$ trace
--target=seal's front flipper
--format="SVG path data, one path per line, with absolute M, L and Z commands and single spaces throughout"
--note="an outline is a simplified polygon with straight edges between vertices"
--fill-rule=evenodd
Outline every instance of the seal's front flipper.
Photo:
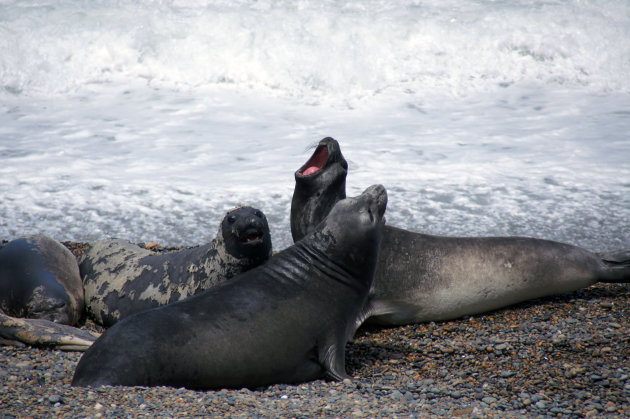
M 609 283 L 630 283 L 630 249 L 623 250 L 607 253 L 603 253 L 598 255 L 603 263 L 604 267 L 598 278 L 599 281 Z
M 38 347 L 45 347 L 65 351 L 75 351 L 82 352 L 87 350 L 98 337 L 98 335 L 70 326 L 52 322 L 47 320 L 39 319 L 29 319 L 10 317 L 0 311 L 0 342 L 4 341 L 8 344 L 19 344 L 20 343 Z
M 360 327 L 368 318 L 372 317 L 375 313 L 375 308 L 372 300 L 368 300 L 363 307 L 360 312 L 354 323 L 352 331 L 349 337 L 350 342 L 354 341 L 354 337 L 356 333 Z
M 347 378 L 350 379 L 345 370 L 345 343 L 341 347 L 336 344 L 325 345 L 319 352 L 319 360 L 325 370 L 326 377 L 336 381 L 341 381 Z

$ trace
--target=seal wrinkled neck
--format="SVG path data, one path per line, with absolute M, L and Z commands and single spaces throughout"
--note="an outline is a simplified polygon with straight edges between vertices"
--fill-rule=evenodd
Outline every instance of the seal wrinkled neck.
M 387 199 L 385 188 L 380 185 L 375 185 L 365 190 L 359 197 L 342 200 L 337 203 L 323 222 L 316 227 L 314 231 L 298 242 L 296 246 L 309 254 L 312 260 L 323 266 L 322 270 L 328 269 L 334 272 L 342 272 L 344 277 L 359 279 L 363 285 L 370 286 L 376 266 Z

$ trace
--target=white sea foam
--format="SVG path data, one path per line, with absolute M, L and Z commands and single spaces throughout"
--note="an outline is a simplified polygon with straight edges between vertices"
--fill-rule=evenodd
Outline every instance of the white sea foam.
M 288 221 L 294 171 L 306 160 L 314 143 L 327 134 L 338 138 L 350 163 L 349 194 L 356 194 L 372 183 L 383 183 L 389 190 L 388 222 L 419 231 L 461 235 L 518 234 L 561 240 L 600 250 L 630 245 L 630 4 L 625 0 L 581 1 L 344 1 L 36 1 L 0 0 L 0 239 L 39 231 L 58 239 L 94 240 L 111 235 L 137 241 L 155 240 L 168 244 L 196 244 L 213 237 L 224 210 L 241 203 L 260 207 L 270 219 L 276 249 L 290 244 Z

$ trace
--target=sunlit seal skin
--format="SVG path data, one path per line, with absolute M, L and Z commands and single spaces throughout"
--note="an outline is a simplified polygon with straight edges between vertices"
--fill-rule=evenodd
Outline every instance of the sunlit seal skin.
M 240 207 L 230 211 L 224 216 L 215 239 L 211 243 L 193 248 L 165 253 L 155 253 L 124 240 L 110 239 L 95 243 L 82 258 L 80 268 L 84 283 L 87 311 L 95 321 L 105 326 L 110 326 L 119 320 L 134 313 L 178 301 L 215 286 L 241 273 L 265 262 L 271 255 L 272 247 L 270 233 L 266 217 L 260 210 L 249 207 Z
M 72 384 L 78 386 L 119 385 L 170 386 L 204 390 L 224 388 L 256 387 L 279 383 L 298 383 L 325 377 L 338 380 L 346 378 L 344 359 L 345 346 L 368 295 L 374 272 L 387 196 L 383 186 L 374 185 L 358 197 L 339 201 L 328 217 L 303 239 L 276 255 L 267 263 L 223 284 L 183 301 L 136 314 L 121 321 L 105 332 L 82 357 L 76 369 Z
M 630 282 L 630 249 L 604 254 L 596 254 L 575 246 L 557 242 L 523 237 L 498 237 L 476 238 L 436 236 L 412 232 L 385 225 L 373 287 L 361 318 L 385 326 L 430 321 L 447 320 L 497 309 L 530 299 L 574 291 L 599 282 Z M 295 173 L 296 187 L 291 207 L 292 233 L 294 240 L 298 240 L 310 231 L 335 204 L 335 196 L 345 195 L 345 173 L 335 162 L 343 160 L 338 144 L 334 139 L 326 138 L 319 144 L 334 152 L 334 162 L 321 162 L 319 146 L 310 160 Z
M 0 307 L 8 316 L 42 319 L 62 324 L 75 324 L 81 317 L 84 305 L 83 296 L 83 288 L 76 260 L 70 251 L 60 243 L 44 235 L 32 235 L 13 240 L 0 249 Z

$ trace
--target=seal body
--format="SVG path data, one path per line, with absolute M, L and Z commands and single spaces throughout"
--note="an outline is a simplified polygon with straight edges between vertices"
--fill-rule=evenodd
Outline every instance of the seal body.
M 229 281 L 186 300 L 133 315 L 121 321 L 105 332 L 83 356 L 76 369 L 72 384 L 82 386 L 113 385 L 163 385 L 201 389 L 255 387 L 278 383 L 296 383 L 324 377 L 339 379 L 346 377 L 344 361 L 345 344 L 366 301 L 374 272 L 386 199 L 385 189 L 378 185 L 367 189 L 360 197 L 340 201 L 314 231 L 292 246 L 274 256 L 270 261 Z
M 60 243 L 48 237 L 40 235 L 32 235 L 13 240 L 0 249 L 0 307 L 7 315 L 23 318 L 42 319 L 62 324 L 73 325 L 78 321 L 82 314 L 84 304 L 83 295 L 83 288 L 76 259 L 68 249 Z
M 387 225 L 383 230 L 383 238 L 373 287 L 362 317 L 370 322 L 385 325 L 396 325 L 418 322 L 446 320 L 493 310 L 531 299 L 564 293 L 584 288 L 600 281 L 609 282 L 630 282 L 630 251 L 618 262 L 611 261 L 604 257 L 572 245 L 546 240 L 522 237 L 449 237 L 420 234 L 393 227 Z
M 215 239 L 208 244 L 188 249 L 158 254 L 124 240 L 108 239 L 95 243 L 82 258 L 80 269 L 84 284 L 86 305 L 89 314 L 97 322 L 105 326 L 109 326 L 134 313 L 181 300 L 217 285 L 268 260 L 272 250 L 270 233 L 266 218 L 260 210 L 249 207 L 240 207 L 230 211 L 224 216 Z
M 520 237 L 446 237 L 421 234 L 389 226 L 385 226 L 372 290 L 360 320 L 386 325 L 397 325 L 417 322 L 446 320 L 488 311 L 535 298 L 568 292 L 586 287 L 597 282 L 630 282 L 630 249 L 599 255 L 575 246 L 546 240 Z M 295 241 L 308 233 L 335 204 L 336 197 L 345 195 L 345 170 L 340 161 L 345 161 L 335 139 L 324 138 L 308 162 L 295 172 L 296 185 L 291 208 L 292 234 Z M 326 148 L 329 161 L 321 162 L 322 148 Z

